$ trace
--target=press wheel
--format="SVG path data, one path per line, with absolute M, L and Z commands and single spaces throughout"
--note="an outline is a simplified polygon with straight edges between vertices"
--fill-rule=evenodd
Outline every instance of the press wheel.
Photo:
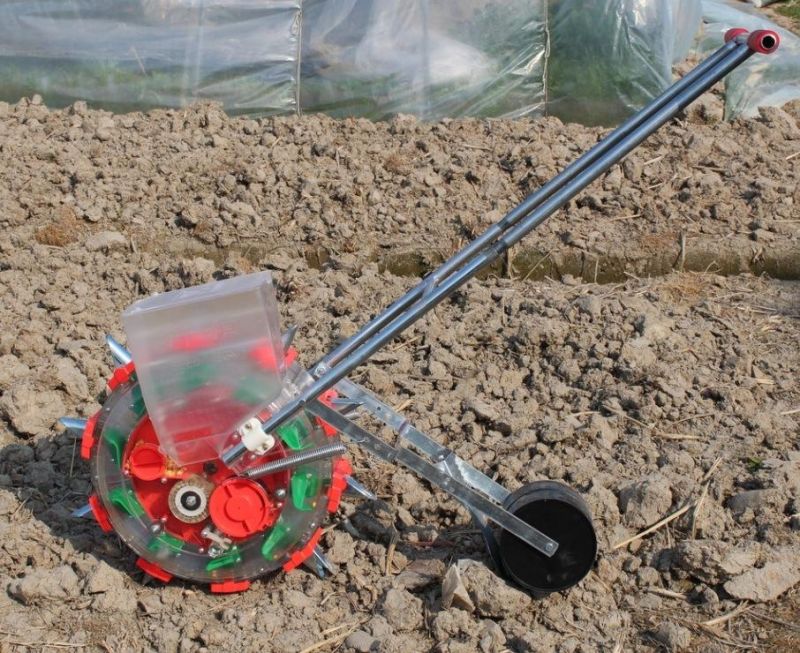
M 574 490 L 563 484 L 552 481 L 538 481 L 522 487 L 509 495 L 504 503 L 504 507 L 513 514 L 558 542 L 559 547 L 556 553 L 550 558 L 540 553 L 509 532 L 502 531 L 499 538 L 499 555 L 508 576 L 518 584 L 540 596 L 567 589 L 581 581 L 590 571 L 597 553 L 597 539 L 590 512 L 582 497 Z

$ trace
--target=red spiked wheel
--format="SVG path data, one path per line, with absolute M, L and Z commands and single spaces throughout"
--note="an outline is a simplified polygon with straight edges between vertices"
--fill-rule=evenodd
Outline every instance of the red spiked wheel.
M 285 458 L 290 453 L 328 444 L 339 435 L 326 431 L 314 420 L 302 415 L 280 428 L 276 444 L 264 455 L 249 458 L 240 469 L 230 469 L 216 456 L 188 465 L 179 465 L 168 457 L 159 446 L 158 437 L 147 414 L 133 365 L 116 370 L 109 385 L 110 393 L 101 410 L 86 424 L 81 447 L 82 455 L 91 460 L 96 493 L 92 498 L 92 511 L 105 530 L 114 530 L 140 557 L 137 565 L 153 577 L 168 581 L 172 576 L 210 583 L 214 592 L 238 591 L 247 587 L 250 579 L 284 567 L 291 570 L 311 556 L 321 533 L 320 526 L 329 511 L 336 510 L 343 487 L 343 475 L 351 470 L 344 458 L 318 460 L 256 479 L 244 478 L 238 474 L 245 469 Z M 304 382 L 302 369 L 292 364 L 285 379 L 288 385 Z

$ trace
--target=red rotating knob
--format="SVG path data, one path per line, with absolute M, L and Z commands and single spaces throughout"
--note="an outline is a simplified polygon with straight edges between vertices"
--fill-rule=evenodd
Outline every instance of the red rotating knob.
M 275 522 L 279 511 L 276 505 L 271 501 L 263 487 L 256 482 L 249 479 L 233 477 L 226 480 L 212 492 L 209 502 L 209 510 L 212 521 L 223 533 L 234 538 L 245 538 L 261 531 Z
M 157 445 L 149 443 L 144 443 L 134 448 L 128 458 L 128 464 L 129 470 L 132 476 L 143 481 L 152 481 L 163 477 L 166 469 L 166 459 Z

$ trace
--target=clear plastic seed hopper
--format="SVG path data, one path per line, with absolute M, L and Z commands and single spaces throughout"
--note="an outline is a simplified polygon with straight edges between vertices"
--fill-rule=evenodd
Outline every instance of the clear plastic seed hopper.
M 510 492 L 413 426 L 404 416 L 346 377 L 352 370 L 517 242 L 720 79 L 755 53 L 767 54 L 778 48 L 778 35 L 770 31 L 730 30 L 723 47 L 599 143 L 308 370 L 301 368 L 291 345 L 293 330 L 280 335 L 277 306 L 268 272 L 157 295 L 133 304 L 123 315 L 130 351 L 107 339 L 118 366 L 108 384 L 108 399 L 91 419 L 63 418 L 65 427 L 81 434 L 81 455 L 91 463 L 95 493 L 77 514 L 92 514 L 103 530 L 116 532 L 139 557 L 137 565 L 149 575 L 166 582 L 174 576 L 210 584 L 212 592 L 231 592 L 248 588 L 250 579 L 280 569 L 289 571 L 304 563 L 323 576 L 331 569 L 318 543 L 327 514 L 335 512 L 345 490 L 370 499 L 372 494 L 352 478 L 344 441 L 415 473 L 466 506 L 481 531 L 494 563 L 518 584 L 539 595 L 572 587 L 588 573 L 596 556 L 597 540 L 589 510 L 578 493 L 560 483 L 543 480 Z M 361 424 L 366 413 L 396 432 L 394 444 L 377 437 Z

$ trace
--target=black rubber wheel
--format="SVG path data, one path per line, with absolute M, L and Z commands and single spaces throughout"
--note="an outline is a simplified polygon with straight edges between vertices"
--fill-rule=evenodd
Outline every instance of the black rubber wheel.
M 553 481 L 538 481 L 524 486 L 509 495 L 503 505 L 507 510 L 530 525 L 538 529 L 559 543 L 558 551 L 550 558 L 540 553 L 507 531 L 501 531 L 499 539 L 499 554 L 507 575 L 518 584 L 539 596 L 566 589 L 580 582 L 588 573 L 593 565 L 597 552 L 597 539 L 590 512 L 580 494 L 567 486 Z

